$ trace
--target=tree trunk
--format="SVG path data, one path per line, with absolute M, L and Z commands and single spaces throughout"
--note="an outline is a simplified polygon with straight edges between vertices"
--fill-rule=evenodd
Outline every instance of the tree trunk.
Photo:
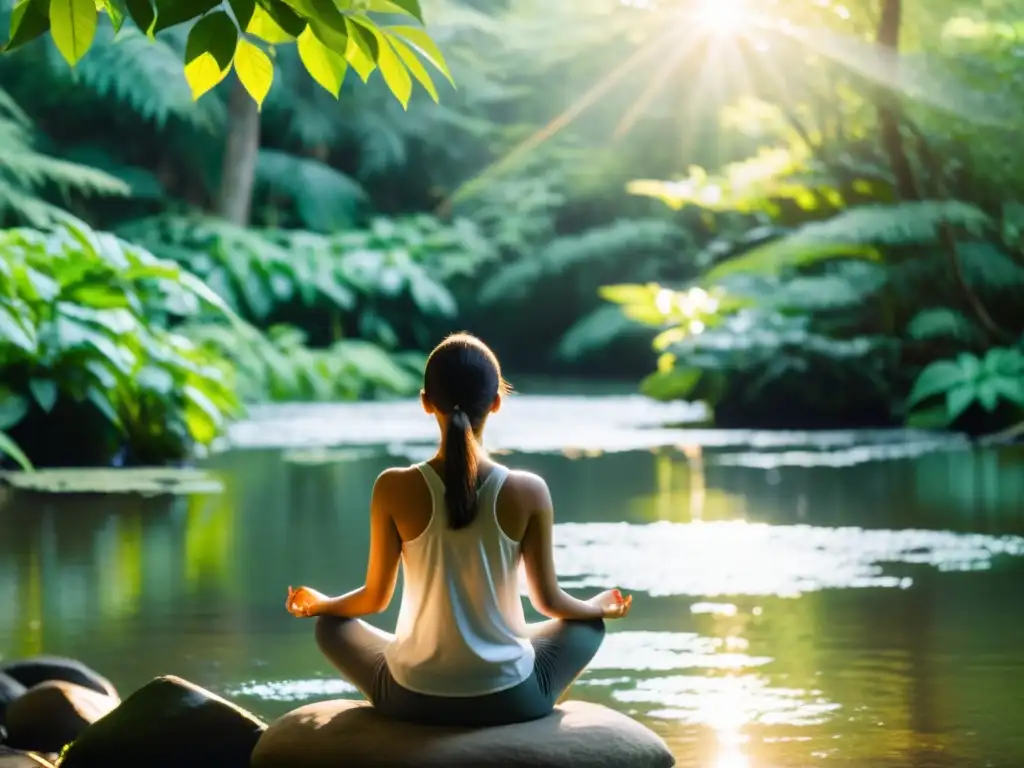
M 234 80 L 228 106 L 228 131 L 222 165 L 220 187 L 217 202 L 217 213 L 226 220 L 242 226 L 249 225 L 260 137 L 260 114 L 257 106 L 236 77 Z
M 903 200 L 915 200 L 919 198 L 912 168 L 904 144 L 901 128 L 901 109 L 897 94 L 887 88 L 878 91 L 877 106 L 881 142 L 894 177 L 897 196 Z M 883 5 L 876 36 L 876 41 L 891 83 L 897 86 L 899 82 L 899 44 L 902 10 L 902 0 L 882 0 Z

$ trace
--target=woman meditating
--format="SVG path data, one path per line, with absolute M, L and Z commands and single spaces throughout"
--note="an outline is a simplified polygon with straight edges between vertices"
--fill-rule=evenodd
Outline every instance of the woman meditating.
M 315 637 L 324 655 L 381 713 L 402 720 L 441 725 L 484 726 L 528 721 L 546 716 L 596 653 L 604 637 L 604 620 L 628 615 L 632 599 L 612 589 L 587 600 L 576 599 L 559 588 L 553 562 L 553 509 L 548 487 L 539 476 L 498 465 L 482 450 L 481 439 L 488 415 L 497 412 L 508 389 L 492 350 L 473 336 L 458 333 L 444 340 L 427 359 L 421 402 L 426 413 L 436 417 L 442 436 L 437 455 L 420 465 L 386 470 L 377 479 L 371 499 L 370 552 L 365 586 L 338 597 L 328 597 L 307 586 L 289 590 L 286 608 L 297 617 L 318 617 Z M 382 612 L 392 599 L 400 561 L 404 570 L 404 591 L 395 635 L 383 632 L 357 618 Z M 553 620 L 527 626 L 518 587 L 518 566 L 524 563 L 532 605 Z

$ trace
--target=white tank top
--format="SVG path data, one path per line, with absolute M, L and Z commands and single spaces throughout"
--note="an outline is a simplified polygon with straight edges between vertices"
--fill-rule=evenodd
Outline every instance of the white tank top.
M 427 463 L 416 465 L 430 489 L 433 502 L 431 519 L 422 534 L 402 545 L 403 595 L 394 640 L 384 651 L 390 673 L 401 686 L 418 693 L 448 697 L 480 696 L 514 687 L 533 674 L 534 648 L 525 638 L 526 622 L 519 591 L 518 572 L 521 546 L 502 531 L 496 517 L 496 498 L 510 470 L 496 464 L 478 491 L 478 514 L 470 525 L 457 531 L 448 528 L 444 482 Z

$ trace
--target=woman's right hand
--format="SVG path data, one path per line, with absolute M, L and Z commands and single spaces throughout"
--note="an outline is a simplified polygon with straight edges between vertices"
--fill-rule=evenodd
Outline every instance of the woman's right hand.
M 623 596 L 620 590 L 616 589 L 612 589 L 601 593 L 591 598 L 588 602 L 601 610 L 603 619 L 611 619 L 622 618 L 628 615 L 631 606 L 632 596 Z

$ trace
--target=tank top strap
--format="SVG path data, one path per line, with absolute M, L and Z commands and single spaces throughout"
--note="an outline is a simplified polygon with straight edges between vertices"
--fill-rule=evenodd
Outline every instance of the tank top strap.
M 500 526 L 497 519 L 497 498 L 510 472 L 508 468 L 499 464 L 495 464 L 485 480 L 479 487 L 478 503 L 479 517 L 486 521 L 488 525 Z

